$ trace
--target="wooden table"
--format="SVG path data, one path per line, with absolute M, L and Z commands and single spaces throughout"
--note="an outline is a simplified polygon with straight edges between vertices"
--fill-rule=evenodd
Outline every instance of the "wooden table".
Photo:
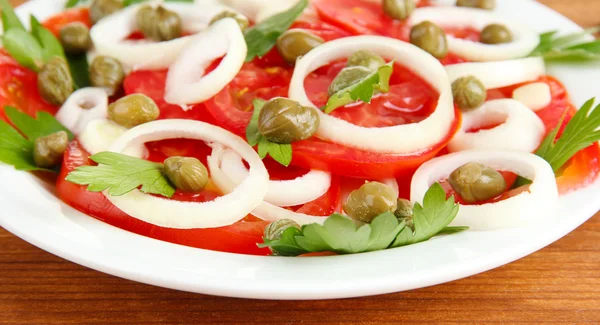
M 515 323 L 538 323 L 600 324 L 600 213 L 570 235 L 535 254 L 503 267 L 459 281 L 409 292 L 357 299 L 321 301 L 291 302 L 261 301 L 224 298 L 179 292 L 132 282 L 94 271 L 61 259 L 32 246 L 0 228 L 0 324 L 208 324 L 221 323 L 244 324 L 287 324 L 310 323 L 335 324 L 421 324 L 425 322 L 450 324 Z M 586 27 L 600 23 L 600 0 L 542 0 Z M 23 0 L 11 0 L 15 5 Z

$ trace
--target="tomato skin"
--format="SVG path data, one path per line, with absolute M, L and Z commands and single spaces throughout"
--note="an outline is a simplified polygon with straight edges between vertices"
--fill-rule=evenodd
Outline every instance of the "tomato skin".
M 71 206 L 95 218 L 111 225 L 134 233 L 152 238 L 177 244 L 199 248 L 233 253 L 257 255 L 270 255 L 270 250 L 263 248 L 258 248 L 256 244 L 261 242 L 264 229 L 269 223 L 250 218 L 225 227 L 206 229 L 178 229 L 166 228 L 150 224 L 129 216 L 115 206 L 101 193 L 88 192 L 85 187 L 68 182 L 64 178 L 77 167 L 91 164 L 88 153 L 76 142 L 72 142 L 66 151 L 61 171 L 57 183 L 58 197 Z M 194 200 L 188 195 L 179 195 L 174 198 L 186 201 Z
M 58 108 L 44 101 L 40 96 L 37 85 L 37 74 L 21 66 L 1 48 L 0 50 L 0 120 L 7 121 L 4 111 L 4 106 L 9 105 L 31 116 L 35 116 L 37 112 L 42 111 L 55 114 Z
M 59 36 L 60 30 L 63 27 L 67 24 L 74 22 L 80 22 L 84 24 L 89 28 L 93 27 L 89 15 L 89 9 L 85 7 L 80 8 L 75 8 L 69 9 L 48 19 L 42 23 L 43 26 L 52 32 L 55 36 Z

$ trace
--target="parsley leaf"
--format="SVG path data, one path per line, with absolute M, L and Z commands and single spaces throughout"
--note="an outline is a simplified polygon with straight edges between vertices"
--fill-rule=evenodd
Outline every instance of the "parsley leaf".
M 387 93 L 389 90 L 389 81 L 393 72 L 393 67 L 394 61 L 382 66 L 376 71 L 368 75 L 363 79 L 348 87 L 339 91 L 331 96 L 323 109 L 325 113 L 329 114 L 336 109 L 359 100 L 366 103 L 370 103 L 372 98 L 376 91 Z
M 271 50 L 276 43 L 279 36 L 284 33 L 303 12 L 308 5 L 308 0 L 300 0 L 299 2 L 288 10 L 272 16 L 260 23 L 249 29 L 245 33 L 245 39 L 247 44 L 248 50 L 246 62 L 250 62 L 256 57 L 262 57 Z
M 257 149 L 259 156 L 263 159 L 269 154 L 274 160 L 287 167 L 291 163 L 292 157 L 292 148 L 291 144 L 281 144 L 269 141 L 260 132 L 258 128 L 258 119 L 261 111 L 266 101 L 258 98 L 253 100 L 254 110 L 249 124 L 246 130 L 246 136 L 248 143 L 252 146 L 258 145 Z
M 19 29 L 25 32 L 25 28 L 24 26 L 17 16 L 12 7 L 7 0 L 0 0 L 0 8 L 2 11 L 1 16 L 3 28 L 5 33 L 12 29 Z
M 42 26 L 38 20 L 33 16 L 30 16 L 31 30 L 31 35 L 34 36 L 41 46 L 44 59 L 44 61 L 48 61 L 50 59 L 55 56 L 59 56 L 64 57 L 65 55 L 62 45 L 58 39 L 49 30 Z
M 145 160 L 117 153 L 109 152 L 102 152 L 89 157 L 95 162 L 99 164 L 98 166 L 82 166 L 77 168 L 66 177 L 66 180 L 79 185 L 88 185 L 88 191 L 97 192 L 108 190 L 108 194 L 115 196 L 120 196 L 130 192 L 141 186 L 140 190 L 145 193 L 162 195 L 169 198 L 173 196 L 175 189 L 171 184 L 163 173 L 163 165 Z
M 38 112 L 35 119 L 27 114 L 19 111 L 15 107 L 5 106 L 5 115 L 10 119 L 11 123 L 16 126 L 17 129 L 31 141 L 35 141 L 36 138 L 54 133 L 60 131 L 65 131 L 69 136 L 70 141 L 75 137 L 70 131 L 61 124 L 50 114 L 46 112 Z
M 540 35 L 540 43 L 529 56 L 541 56 L 548 60 L 579 61 L 600 60 L 600 41 L 588 41 L 590 36 L 600 31 L 600 27 L 594 27 L 581 32 L 569 34 L 557 37 L 558 31 L 552 31 L 544 33 Z
M 80 3 L 82 1 L 80 0 L 68 0 L 66 4 L 65 3 L 65 8 L 70 8 L 74 7 Z

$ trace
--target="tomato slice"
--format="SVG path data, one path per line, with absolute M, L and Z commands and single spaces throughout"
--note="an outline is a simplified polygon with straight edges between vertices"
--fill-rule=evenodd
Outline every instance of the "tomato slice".
M 263 232 L 268 222 L 256 220 L 253 216 L 229 226 L 209 229 L 180 229 L 166 228 L 150 224 L 129 216 L 117 208 L 100 193 L 88 192 L 85 187 L 71 183 L 65 180 L 66 175 L 77 167 L 91 164 L 88 153 L 76 142 L 72 142 L 66 151 L 61 172 L 58 178 L 57 185 L 58 196 L 66 203 L 79 210 L 102 221 L 114 226 L 134 233 L 163 241 L 199 248 L 233 253 L 257 255 L 270 255 L 270 250 L 258 248 L 256 244 L 262 241 Z M 202 202 L 214 198 L 214 194 L 206 193 L 199 195 L 194 195 L 179 193 L 174 196 L 176 200 Z
M 44 101 L 40 96 L 37 85 L 37 74 L 21 66 L 3 50 L 0 50 L 0 120 L 7 120 L 4 111 L 4 106 L 13 106 L 21 111 L 33 116 L 39 111 L 43 111 L 55 114 L 58 108 Z
M 89 15 L 89 9 L 84 7 L 80 8 L 75 8 L 69 9 L 58 14 L 48 19 L 41 24 L 45 27 L 50 30 L 54 35 L 59 36 L 60 29 L 67 24 L 74 22 L 80 22 L 84 24 L 89 28 L 93 27 Z

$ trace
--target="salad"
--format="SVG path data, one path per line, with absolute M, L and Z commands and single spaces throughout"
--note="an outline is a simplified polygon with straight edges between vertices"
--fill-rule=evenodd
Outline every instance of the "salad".
M 64 11 L 42 22 L 31 16 L 28 29 L 5 0 L 1 0 L 3 33 L 0 63 L 0 162 L 56 181 L 57 196 L 70 206 L 106 223 L 137 234 L 181 245 L 225 252 L 258 255 L 303 256 L 362 253 L 405 246 L 464 231 L 483 231 L 532 225 L 554 211 L 560 196 L 591 184 L 600 172 L 600 111 L 591 99 L 577 111 L 560 81 L 546 74 L 546 62 L 600 60 L 598 42 L 590 39 L 595 29 L 565 36 L 553 30 L 539 35 L 527 26 L 495 15 L 495 0 L 460 0 L 444 6 L 429 0 L 200 0 L 196 1 L 68 0 Z

